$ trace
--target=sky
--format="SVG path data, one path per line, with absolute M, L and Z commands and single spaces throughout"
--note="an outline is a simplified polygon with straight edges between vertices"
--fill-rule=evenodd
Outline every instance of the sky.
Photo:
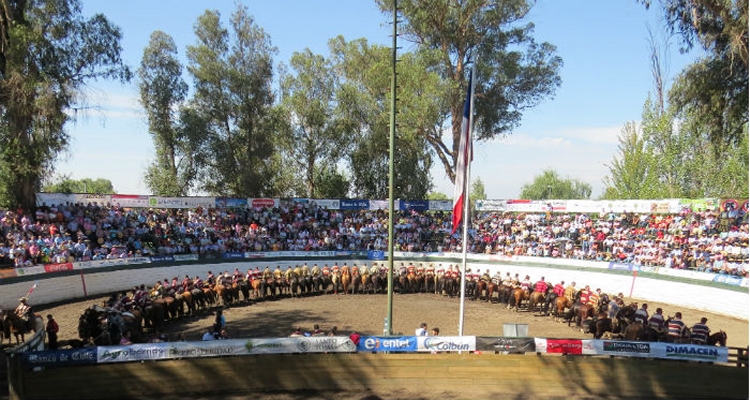
M 665 35 L 659 7 L 647 10 L 635 0 L 539 0 L 526 19 L 535 24 L 535 39 L 555 45 L 564 63 L 560 73 L 562 83 L 553 97 L 526 112 L 519 127 L 506 137 L 476 144 L 470 179 L 482 179 L 488 199 L 517 199 L 522 188 L 545 170 L 552 169 L 565 179 L 577 179 L 592 186 L 592 200 L 600 197 L 604 189 L 603 180 L 618 149 L 618 136 L 626 123 L 640 120 L 643 105 L 653 87 L 649 61 L 648 27 L 664 40 Z M 142 178 L 146 168 L 154 159 L 153 143 L 148 131 L 145 115 L 138 102 L 137 81 L 124 84 L 108 81 L 90 82 L 85 93 L 86 108 L 78 112 L 67 128 L 71 138 L 71 147 L 56 165 L 57 173 L 75 179 L 109 179 L 119 194 L 150 194 Z M 328 55 L 328 40 L 340 34 L 347 40 L 367 38 L 370 43 L 391 46 L 390 18 L 378 10 L 374 0 L 279 0 L 275 1 L 243 0 L 257 25 L 265 29 L 278 52 L 274 62 L 287 64 L 293 53 L 309 49 L 314 53 Z M 233 1 L 162 0 L 154 1 L 130 0 L 126 2 L 83 0 L 83 12 L 86 17 L 101 12 L 122 29 L 123 60 L 136 71 L 152 31 L 161 30 L 172 36 L 184 61 L 186 46 L 196 43 L 193 27 L 198 17 L 209 7 L 220 11 L 225 27 L 237 4 Z M 678 38 L 672 38 L 666 58 L 668 85 L 683 67 L 695 59 L 696 54 L 680 54 Z M 437 158 L 432 172 L 434 191 L 453 196 L 453 187 Z

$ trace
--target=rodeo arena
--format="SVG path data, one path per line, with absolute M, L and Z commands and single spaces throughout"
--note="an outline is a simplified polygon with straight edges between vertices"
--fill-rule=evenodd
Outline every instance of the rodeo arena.
M 451 201 L 395 201 L 393 259 L 388 236 L 389 203 L 385 200 L 174 197 L 38 193 L 36 210 L 0 210 L 0 295 L 2 346 L 0 396 L 12 399 L 235 398 L 515 398 L 616 399 L 627 398 L 748 398 L 748 201 L 743 199 L 587 200 L 475 200 L 464 251 L 461 230 L 452 233 Z M 399 333 L 388 332 L 388 315 L 381 334 L 379 327 L 393 300 L 416 315 L 406 322 L 394 311 Z M 364 326 L 333 327 L 325 312 L 357 314 Z M 492 329 L 465 336 L 463 329 L 481 318 L 493 321 Z M 239 313 L 253 313 L 246 322 L 261 336 L 240 337 Z M 301 310 L 314 302 L 322 307 L 307 327 Z M 57 313 L 58 307 L 84 302 L 76 317 Z M 424 302 L 438 305 L 441 312 L 420 319 Z M 546 337 L 543 323 L 567 330 L 563 336 Z M 743 335 L 722 329 L 730 320 L 744 325 Z M 280 304 L 288 311 L 276 315 Z

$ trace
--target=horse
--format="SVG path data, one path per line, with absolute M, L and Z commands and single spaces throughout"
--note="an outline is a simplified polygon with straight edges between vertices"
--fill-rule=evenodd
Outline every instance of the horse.
M 351 272 L 351 294 L 355 294 L 360 291 L 361 291 L 362 285 L 362 276 L 359 271 L 359 269 L 353 269 Z
M 546 296 L 545 293 L 538 292 L 534 291 L 529 295 L 528 308 L 531 312 L 539 311 L 541 312 L 544 305 Z
M 726 347 L 727 339 L 727 333 L 722 330 L 720 330 L 720 331 L 710 335 L 707 339 L 706 344 L 711 346 L 715 346 Z
M 163 299 L 156 299 L 151 301 L 148 305 L 144 307 L 142 311 L 145 322 L 146 328 L 149 328 L 153 330 L 161 330 L 165 321 L 167 313 L 167 302 Z
M 595 320 L 591 320 L 589 327 L 589 332 L 592 333 L 594 339 L 601 339 L 606 332 L 612 333 L 613 327 L 612 319 L 604 317 L 606 318 L 599 318 Z
M 343 294 L 347 294 L 347 293 L 352 282 L 352 276 L 350 272 L 349 266 L 345 266 L 341 268 L 341 278 L 340 276 L 342 289 Z
M 505 304 L 510 309 L 513 290 L 511 286 L 505 285 L 500 285 L 498 291 L 498 302 L 501 304 Z
M 578 302 L 573 305 L 565 316 L 565 319 L 568 323 L 569 326 L 571 322 L 575 321 L 576 326 L 583 328 L 583 322 L 589 318 L 594 318 L 594 308 L 590 305 Z
M 363 270 L 365 271 L 360 275 L 360 292 L 364 294 L 365 293 L 373 293 L 373 286 L 370 274 L 367 270 Z
M 34 330 L 35 326 L 35 319 L 40 317 L 34 313 L 34 317 L 27 320 L 19 316 L 12 310 L 10 311 L 5 311 L 3 319 L 4 330 L 6 330 L 9 341 L 12 333 L 16 340 L 16 343 L 21 343 L 25 341 L 25 334 L 26 334 Z
M 134 310 L 131 312 L 120 312 L 110 308 L 103 308 L 98 306 L 94 306 L 85 310 L 79 319 L 79 324 L 78 328 L 79 338 L 86 342 L 91 341 L 97 345 L 118 345 L 122 336 L 126 332 L 131 332 L 131 341 L 134 343 L 140 343 L 144 341 L 142 335 L 142 316 L 140 310 Z
M 514 288 L 512 297 L 513 299 L 513 305 L 511 308 L 516 310 L 517 311 L 518 311 L 522 304 L 524 300 L 528 300 L 529 298 L 529 293 L 525 290 L 524 289 L 519 287 L 519 288 Z
M 565 296 L 559 296 L 555 299 L 554 314 L 555 318 L 559 318 L 563 316 L 566 308 L 569 309 L 573 307 L 573 303 L 570 299 Z

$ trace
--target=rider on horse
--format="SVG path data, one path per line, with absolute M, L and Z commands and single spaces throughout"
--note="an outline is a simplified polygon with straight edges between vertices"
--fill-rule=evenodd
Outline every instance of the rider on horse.
M 28 304 L 28 298 L 25 296 L 19 299 L 20 304 L 15 308 L 15 314 L 20 318 L 29 323 L 33 315 L 31 305 Z

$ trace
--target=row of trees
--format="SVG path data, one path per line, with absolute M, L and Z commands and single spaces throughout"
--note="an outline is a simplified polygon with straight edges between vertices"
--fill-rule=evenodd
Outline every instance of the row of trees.
M 280 89 L 276 100 L 271 85 L 275 75 L 272 62 L 275 51 L 267 34 L 253 20 L 245 7 L 239 6 L 225 28 L 217 11 L 206 11 L 195 24 L 196 44 L 187 47 L 187 71 L 195 94 L 187 99 L 187 88 L 175 43 L 165 32 L 154 31 L 138 71 L 141 101 L 147 113 L 157 155 L 146 176 L 147 186 L 156 194 L 179 196 L 197 190 L 225 196 L 286 196 L 386 198 L 388 194 L 389 125 L 392 48 L 370 44 L 364 39 L 332 38 L 329 43 L 330 53 L 327 57 L 307 51 L 296 53 L 278 74 Z M 465 66 L 474 58 L 483 78 L 477 93 L 477 137 L 484 141 L 510 132 L 519 122 L 523 110 L 552 95 L 560 80 L 558 74 L 561 61 L 552 45 L 533 41 L 533 25 L 523 20 L 532 6 L 526 1 L 433 1 L 428 8 L 421 1 L 399 1 L 399 9 L 404 20 L 402 36 L 415 44 L 413 50 L 399 54 L 398 73 L 398 121 L 395 158 L 395 196 L 402 198 L 424 198 L 432 188 L 430 170 L 436 157 L 452 180 L 466 79 Z M 384 13 L 392 12 L 392 1 L 382 0 L 378 2 Z M 447 130 L 453 141 L 442 139 Z
M 194 23 L 195 42 L 184 50 L 188 64 L 182 65 L 174 40 L 164 32 L 154 31 L 135 74 L 157 157 L 144 174 L 148 188 L 157 195 L 181 196 L 200 191 L 222 196 L 387 197 L 391 49 L 359 39 L 332 38 L 327 57 L 307 51 L 294 54 L 288 65 L 274 66 L 276 51 L 269 36 L 240 5 L 225 24 L 218 12 L 208 10 Z M 533 3 L 525 0 L 429 0 L 400 0 L 401 36 L 413 44 L 409 52 L 401 52 L 398 67 L 398 121 L 396 145 L 396 197 L 425 199 L 432 187 L 429 170 L 436 161 L 453 180 L 468 64 L 474 59 L 481 79 L 476 89 L 475 136 L 480 143 L 513 132 L 525 110 L 554 95 L 562 63 L 552 44 L 534 41 L 532 24 L 525 19 Z M 654 98 L 645 104 L 643 123 L 624 126 L 620 153 L 612 162 L 606 198 L 736 196 L 747 189 L 747 105 L 748 101 L 747 8 L 733 0 L 661 0 L 668 27 L 681 36 L 686 49 L 700 44 L 708 55 L 683 71 L 669 91 L 659 82 Z M 116 79 L 127 83 L 133 74 L 120 58 L 121 31 L 100 14 L 84 20 L 79 0 L 3 0 L 0 18 L 0 204 L 33 206 L 34 194 L 53 173 L 56 159 L 69 147 L 66 125 L 86 103 L 81 87 L 93 79 Z M 591 187 L 577 180 L 561 179 L 550 170 L 522 189 L 521 198 L 589 198 Z M 385 14 L 391 14 L 394 0 L 375 0 Z

